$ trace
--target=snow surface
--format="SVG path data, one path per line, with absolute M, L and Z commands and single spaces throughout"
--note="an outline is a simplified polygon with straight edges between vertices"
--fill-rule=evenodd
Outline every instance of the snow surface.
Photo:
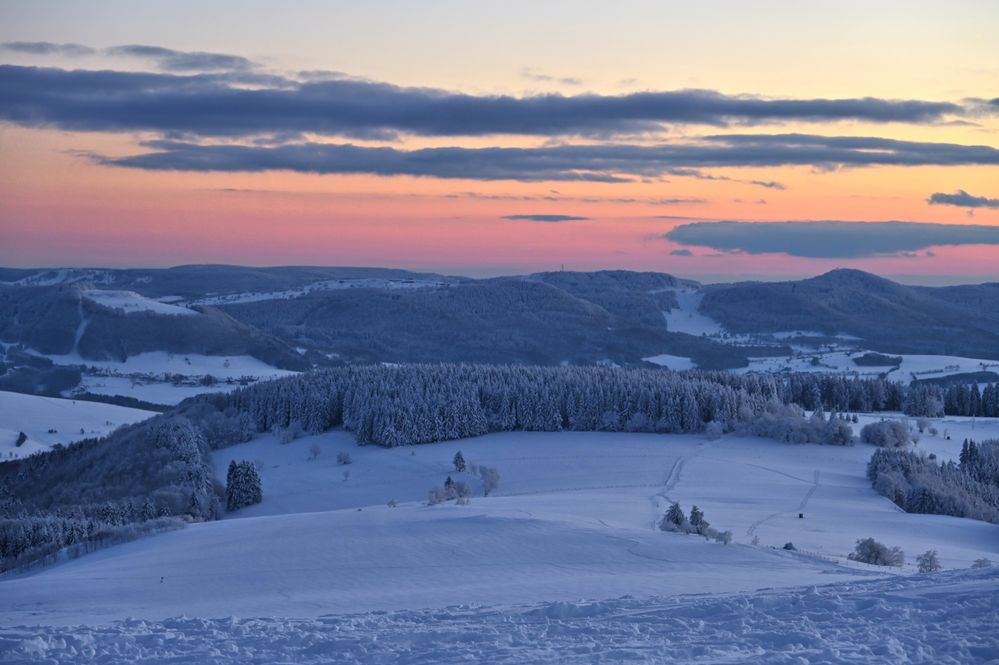
M 438 280 L 418 279 L 358 278 L 325 280 L 309 284 L 303 287 L 279 291 L 263 292 L 246 292 L 222 295 L 210 296 L 195 300 L 190 304 L 207 305 L 222 305 L 255 302 L 279 299 L 293 299 L 319 291 L 365 288 L 372 289 L 407 289 L 437 287 L 448 286 L 447 282 Z
M 938 378 L 954 374 L 987 370 L 999 372 L 999 361 L 994 360 L 938 355 L 900 354 L 884 354 L 903 358 L 897 370 L 890 366 L 860 366 L 853 362 L 853 358 L 862 356 L 866 351 L 842 351 L 824 352 L 813 349 L 801 349 L 791 360 L 787 356 L 764 358 L 751 358 L 749 367 L 737 371 L 776 372 L 787 371 L 847 373 L 865 376 L 877 376 L 886 372 L 890 379 L 909 383 L 913 378 L 920 379 Z M 819 365 L 812 365 L 812 357 L 819 357 Z
M 164 351 L 154 351 L 141 353 L 128 357 L 126 361 L 85 359 L 75 354 L 54 355 L 50 354 L 40 354 L 61 365 L 81 365 L 97 368 L 124 375 L 131 374 L 179 374 L 185 376 L 198 376 L 211 375 L 219 379 L 238 378 L 246 376 L 261 378 L 276 378 L 297 373 L 276 368 L 252 356 L 244 355 L 219 356 L 195 354 L 176 354 Z
M 91 289 L 82 292 L 86 298 L 103 306 L 124 311 L 125 313 L 146 312 L 162 315 L 197 316 L 199 312 L 188 308 L 170 304 L 157 300 L 147 298 L 133 291 L 117 290 L 105 290 Z
M 204 523 L 111 547 L 56 566 L 0 581 L 0 626 L 105 624 L 130 617 L 158 621 L 173 617 L 311 617 L 358 612 L 412 610 L 469 603 L 506 606 L 517 604 L 706 593 L 745 593 L 762 588 L 813 585 L 911 573 L 916 554 L 936 548 L 945 567 L 967 568 L 978 557 L 999 558 L 999 526 L 944 516 L 907 515 L 872 490 L 863 473 L 873 448 L 782 444 L 757 438 L 613 433 L 500 433 L 468 440 L 393 449 L 357 446 L 346 432 L 333 432 L 281 445 L 270 435 L 214 453 L 217 471 L 222 475 L 230 459 L 256 460 L 263 480 L 264 502 L 217 522 Z M 695 536 L 664 533 L 654 527 L 670 499 L 701 506 L 714 527 L 733 530 L 735 543 L 726 546 Z M 884 569 L 846 561 L 856 539 L 870 536 L 905 549 L 909 563 L 904 569 Z M 469 506 L 426 506 L 426 491 L 450 474 L 471 484 L 476 494 Z M 497 467 L 501 476 L 499 488 L 487 499 L 470 473 L 455 474 L 450 462 L 459 448 L 468 462 Z M 337 452 L 350 452 L 353 464 L 336 465 Z M 976 426 L 997 433 L 999 423 L 979 421 Z M 790 540 L 799 552 L 777 549 Z M 961 442 L 953 440 L 938 445 L 958 449 Z
M 691 359 L 687 357 L 665 354 L 659 354 L 659 355 L 643 358 L 643 360 L 673 370 L 684 370 L 696 368 L 696 363 Z
M 237 380 L 231 383 L 220 382 L 210 386 L 205 386 L 193 380 L 193 385 L 172 383 L 139 377 L 88 375 L 83 376 L 78 390 L 103 395 L 119 395 L 131 397 L 154 404 L 171 406 L 179 404 L 183 400 L 200 394 L 233 391 L 241 386 Z
M 716 663 L 772 664 L 845 663 L 889 664 L 924 663 L 936 665 L 995 662 L 999 657 L 999 568 L 992 568 L 743 594 L 639 599 L 626 597 L 598 602 L 556 602 L 502 607 L 465 605 L 430 610 L 324 615 L 314 618 L 177 618 L 159 622 L 131 619 L 105 627 L 40 628 L 23 626 L 0 628 L 0 662 L 258 663 L 491 663 L 517 665 L 528 663 Z
M 673 332 L 685 333 L 698 336 L 705 335 L 719 335 L 725 332 L 721 324 L 698 310 L 703 298 L 703 292 L 696 289 L 676 289 L 674 292 L 679 306 L 664 314 L 668 331 Z
M 0 391 L 0 461 L 27 456 L 50 448 L 57 443 L 66 444 L 86 438 L 104 436 L 121 425 L 133 423 L 154 416 L 153 412 L 113 405 Z M 15 447 L 16 438 L 22 430 L 29 438 L 21 447 Z

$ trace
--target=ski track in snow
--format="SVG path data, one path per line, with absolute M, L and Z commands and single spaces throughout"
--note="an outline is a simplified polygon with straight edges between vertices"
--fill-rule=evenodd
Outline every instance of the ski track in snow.
M 596 602 L 557 602 L 508 606 L 451 606 L 446 608 L 322 616 L 315 618 L 175 618 L 162 621 L 126 620 L 107 626 L 0 628 L 0 662 L 149 663 L 400 663 L 478 663 L 517 664 L 547 662 L 570 663 L 752 663 L 781 664 L 841 663 L 890 664 L 927 663 L 942 665 L 995 662 L 999 655 L 999 567 L 978 571 L 967 570 L 745 594 L 639 599 L 628 597 Z
M 797 512 L 802 513 L 806 507 L 809 501 L 820 486 L 820 469 L 815 469 L 812 484 L 797 506 Z M 747 537 L 752 537 L 755 533 L 756 529 L 765 523 L 784 513 L 776 512 L 756 521 L 749 525 L 746 532 Z M 803 482 L 809 482 L 795 476 L 770 468 L 755 464 L 748 464 L 752 466 L 759 468 L 796 480 Z

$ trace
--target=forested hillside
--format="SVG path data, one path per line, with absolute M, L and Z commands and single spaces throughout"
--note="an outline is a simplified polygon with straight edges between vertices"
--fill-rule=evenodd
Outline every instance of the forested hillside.
M 999 359 L 999 284 L 934 288 L 905 286 L 858 270 L 836 270 L 811 279 L 785 282 L 747 282 L 706 287 L 701 309 L 732 332 L 816 331 L 828 334 L 845 334 L 861 337 L 869 348 L 885 352 L 948 355 Z

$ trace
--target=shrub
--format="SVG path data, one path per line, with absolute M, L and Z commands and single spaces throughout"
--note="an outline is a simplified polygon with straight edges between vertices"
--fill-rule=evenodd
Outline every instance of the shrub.
M 491 492 L 497 488 L 499 483 L 500 477 L 498 470 L 494 468 L 481 465 L 476 467 L 478 476 L 479 476 L 483 483 L 483 488 L 484 496 L 488 496 Z
M 917 557 L 917 565 L 920 573 L 930 573 L 940 571 L 942 567 L 939 561 L 935 550 L 928 550 Z
M 349 453 L 341 451 L 337 455 L 337 465 L 347 465 L 352 464 L 352 459 Z
M 854 552 L 848 554 L 848 559 L 872 565 L 885 566 L 902 566 L 904 562 L 904 553 L 899 547 L 890 548 L 872 538 L 858 539 Z
M 913 439 L 911 432 L 904 422 L 896 420 L 887 420 L 866 425 L 862 428 L 860 436 L 862 441 L 879 447 L 898 448 L 908 445 Z
M 972 564 L 971 569 L 979 569 L 988 568 L 992 566 L 992 561 L 987 558 L 980 558 L 975 560 Z

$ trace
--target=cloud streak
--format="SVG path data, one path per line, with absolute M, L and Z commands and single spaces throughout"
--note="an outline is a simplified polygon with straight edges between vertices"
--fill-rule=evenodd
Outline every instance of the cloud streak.
M 955 193 L 951 194 L 938 192 L 931 195 L 926 201 L 932 205 L 947 205 L 970 208 L 986 208 L 999 209 L 999 199 L 972 195 L 964 190 L 959 190 Z
M 209 52 L 185 52 L 158 46 L 136 44 L 116 46 L 103 49 L 97 49 L 76 43 L 56 43 L 40 41 L 34 42 L 18 41 L 1 43 L 0 48 L 10 51 L 33 55 L 60 55 L 66 57 L 80 57 L 96 55 L 137 58 L 150 61 L 163 70 L 175 72 L 214 71 L 238 71 L 252 69 L 256 64 L 244 57 L 235 55 Z
M 678 226 L 664 235 L 665 239 L 682 245 L 706 247 L 725 252 L 741 252 L 751 254 L 779 253 L 808 258 L 863 258 L 888 255 L 911 256 L 913 252 L 937 246 L 982 244 L 999 245 L 999 227 L 976 225 L 954 225 L 931 223 L 899 222 L 790 221 L 784 222 L 750 222 L 718 221 L 714 222 L 697 222 Z
M 515 214 L 502 217 L 502 219 L 516 221 L 530 221 L 537 222 L 554 223 L 570 221 L 575 221 L 590 220 L 590 217 L 572 215 L 558 214 Z
M 13 41 L 0 44 L 3 49 L 24 54 L 37 55 L 60 55 L 70 57 L 79 57 L 98 53 L 97 49 L 74 43 L 57 43 L 41 41 Z
M 253 67 L 254 63 L 245 57 L 228 54 L 205 52 L 184 52 L 157 46 L 143 45 L 123 45 L 105 49 L 105 53 L 115 56 L 124 56 L 142 58 L 151 60 L 159 67 L 164 70 L 178 72 L 203 71 L 222 71 L 247 70 Z
M 77 131 L 148 131 L 214 137 L 236 137 L 288 132 L 364 137 L 395 132 L 431 136 L 533 135 L 548 136 L 661 132 L 664 124 L 693 124 L 725 126 L 735 123 L 802 121 L 844 121 L 931 123 L 963 110 L 958 104 L 915 100 L 855 99 L 778 99 L 728 95 L 708 90 L 641 92 L 615 96 L 594 95 L 479 96 L 434 89 L 407 87 L 345 77 L 302 81 L 272 76 L 247 89 L 238 76 L 73 70 L 5 65 L 0 66 L 0 119 L 28 126 L 47 125 Z M 251 63 L 243 58 L 221 54 L 179 52 L 157 47 L 135 45 L 115 47 L 116 52 L 155 59 L 164 68 L 178 70 L 233 70 L 245 72 Z
M 806 165 L 826 169 L 886 165 L 905 166 L 928 165 L 999 165 L 999 150 L 990 147 L 904 141 L 865 137 L 834 137 L 789 134 L 783 135 L 708 136 L 697 142 L 654 145 L 564 145 L 523 148 L 470 148 L 454 147 L 405 150 L 388 147 L 367 147 L 350 144 L 298 143 L 275 145 L 207 145 L 178 141 L 155 141 L 145 144 L 151 151 L 126 157 L 89 156 L 100 164 L 138 169 L 207 172 L 255 172 L 279 170 L 321 174 L 367 174 L 389 176 L 404 175 L 476 180 L 621 182 L 665 176 L 681 167 L 769 167 Z

